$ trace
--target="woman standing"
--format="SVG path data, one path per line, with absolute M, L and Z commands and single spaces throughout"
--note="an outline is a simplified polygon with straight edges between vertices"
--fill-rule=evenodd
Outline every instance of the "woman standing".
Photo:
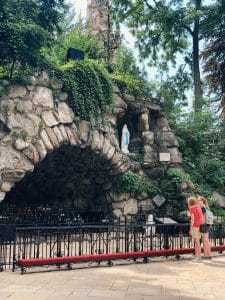
M 195 257 L 193 260 L 193 262 L 201 262 L 201 249 L 200 240 L 201 236 L 200 231 L 200 224 L 201 226 L 204 222 L 204 217 L 201 209 L 199 205 L 198 199 L 195 197 L 192 197 L 188 198 L 188 205 L 190 213 L 191 220 L 190 223 L 190 234 L 192 237 L 194 241 L 195 253 Z
M 207 209 L 209 209 L 208 201 L 202 196 L 199 196 L 198 198 L 200 207 L 201 207 L 204 218 L 204 223 L 201 227 L 201 232 L 203 236 L 203 241 L 204 257 L 202 258 L 207 259 L 212 259 L 211 256 L 211 247 L 209 239 L 210 225 L 211 224 L 207 224 L 206 213 L 207 213 Z

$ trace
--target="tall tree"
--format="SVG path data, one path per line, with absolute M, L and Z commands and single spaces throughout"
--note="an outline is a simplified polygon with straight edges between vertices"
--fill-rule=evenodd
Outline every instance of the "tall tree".
M 60 30 L 60 23 L 64 15 L 66 7 L 64 0 L 0 0 L 0 64 L 6 66 L 10 66 L 9 74 L 11 77 L 16 65 L 24 66 L 28 64 L 31 65 L 36 65 L 40 57 L 40 49 L 44 46 L 49 45 L 54 39 L 54 33 Z
M 213 100 L 221 104 L 222 112 L 222 117 L 225 118 L 225 50 L 225 0 L 218 0 L 218 5 L 212 6 L 208 13 L 208 17 L 205 21 L 203 34 L 207 42 L 202 53 L 203 63 L 203 69 L 205 72 L 209 87 L 214 94 Z
M 133 51 L 128 48 L 123 44 L 121 44 L 121 45 L 117 52 L 115 56 L 115 61 L 114 72 L 117 73 L 124 74 L 128 74 L 137 78 L 144 78 L 146 75 L 143 70 L 140 69 L 138 65 L 135 57 Z
M 201 22 L 204 17 L 205 6 L 203 6 L 202 0 L 187 1 L 183 0 L 113 0 L 114 10 L 115 15 L 120 21 L 124 21 L 131 30 L 135 37 L 141 55 L 144 59 L 149 58 L 151 64 L 157 65 L 159 60 L 164 63 L 162 65 L 167 68 L 166 70 L 168 73 L 168 63 L 171 62 L 176 66 L 177 56 L 178 53 L 182 54 L 185 62 L 190 63 L 192 71 L 192 75 L 194 86 L 194 107 L 195 111 L 201 111 L 203 104 L 203 95 L 201 83 L 199 63 L 199 45 L 201 26 Z M 190 51 L 190 43 L 192 43 L 192 48 Z

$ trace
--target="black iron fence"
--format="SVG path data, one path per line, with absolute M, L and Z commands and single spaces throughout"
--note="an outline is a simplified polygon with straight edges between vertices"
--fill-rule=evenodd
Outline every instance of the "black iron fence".
M 0 271 L 3 271 L 4 268 L 10 268 L 13 266 L 14 250 L 16 235 L 16 226 L 13 224 L 9 224 L 11 223 L 4 222 L 4 224 L 0 224 Z
M 1 270 L 7 268 L 14 269 L 16 265 L 16 260 L 20 258 L 43 258 L 67 256 L 75 256 L 96 254 L 119 253 L 137 251 L 143 251 L 169 249 L 186 248 L 193 247 L 192 241 L 188 233 L 189 229 L 189 224 L 159 224 L 145 225 L 137 223 L 124 222 L 112 224 L 64 226 L 62 227 L 16 227 L 10 224 L 0 225 L 0 266 Z M 210 238 L 212 246 L 225 245 L 225 223 L 216 223 L 211 228 Z
M 50 226 L 75 226 L 83 224 L 113 223 L 113 220 L 103 206 L 98 206 L 93 210 L 86 211 L 77 209 L 75 208 L 51 207 L 47 205 L 18 207 L 13 204 L 4 204 L 0 203 L 0 224 L 7 222 L 14 223 L 19 227 L 30 227 L 37 226 L 41 227 Z M 160 220 L 164 223 L 163 219 L 167 219 L 170 218 L 179 223 L 187 223 L 189 222 L 186 211 L 180 212 L 176 209 L 169 208 L 171 210 L 155 209 L 153 211 L 151 206 L 141 205 L 136 216 L 130 217 L 131 222 L 144 224 L 147 220 L 147 218 L 150 214 L 153 215 L 155 220 Z M 225 222 L 225 217 L 214 216 L 216 222 Z
M 95 222 L 99 223 L 103 219 L 105 218 L 105 214 L 104 210 L 100 207 L 96 207 L 94 211 L 91 210 L 87 212 L 73 208 L 65 208 L 51 207 L 47 205 L 18 207 L 12 204 L 8 204 L 4 205 L 0 205 L 0 224 L 5 222 L 12 222 L 19 226 L 56 226 L 77 225 L 90 222 Z

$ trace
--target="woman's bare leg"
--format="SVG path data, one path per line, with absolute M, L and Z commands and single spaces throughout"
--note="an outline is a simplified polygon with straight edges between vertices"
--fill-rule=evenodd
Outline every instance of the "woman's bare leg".
M 209 233 L 205 233 L 203 236 L 203 241 L 204 255 L 207 256 L 211 256 L 211 247 L 209 239 Z
M 200 239 L 198 238 L 194 238 L 195 246 L 195 253 L 196 257 L 201 257 L 201 250 Z

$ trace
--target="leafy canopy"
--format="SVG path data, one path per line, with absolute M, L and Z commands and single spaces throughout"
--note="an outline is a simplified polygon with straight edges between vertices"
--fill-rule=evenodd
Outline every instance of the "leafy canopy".
M 183 166 L 185 171 L 190 174 L 192 180 L 196 185 L 197 191 L 201 194 L 209 194 L 214 190 L 224 193 L 225 189 L 225 161 L 224 157 L 225 145 L 225 128 L 223 123 L 215 120 L 210 113 L 204 113 L 192 114 L 187 115 L 176 127 L 176 134 L 179 140 L 180 150 L 183 155 Z
M 136 95 L 145 95 L 149 96 L 150 92 L 148 88 L 149 84 L 148 80 L 146 78 L 147 74 L 144 70 L 140 68 L 134 55 L 133 51 L 128 48 L 122 43 L 116 54 L 115 58 L 115 62 L 113 66 L 113 72 L 111 76 L 115 84 L 116 83 L 122 92 L 129 93 Z
M 60 30 L 60 22 L 62 21 L 66 8 L 64 0 L 0 0 L 0 7 L 0 64 L 6 68 L 7 64 L 10 64 L 10 77 L 16 65 L 21 66 L 29 65 L 34 66 L 42 59 L 40 52 L 40 49 L 44 46 L 50 45 L 54 40 L 54 34 Z
M 203 33 L 208 42 L 204 46 L 204 52 L 203 50 L 202 55 L 204 66 L 203 66 L 206 76 L 207 82 L 211 91 L 213 92 L 213 95 L 211 96 L 212 100 L 217 102 L 221 104 L 222 110 L 222 115 L 224 119 L 225 113 L 225 99 L 224 95 L 225 89 L 225 50 L 224 52 L 225 44 L 225 0 L 219 0 L 217 5 L 212 6 L 208 12 L 208 17 L 205 21 L 204 27 L 205 29 Z
M 125 0 L 113 0 L 114 14 L 116 19 L 120 21 L 124 21 L 131 30 L 136 39 L 136 45 L 138 46 L 141 57 L 147 61 L 150 66 L 155 66 L 165 73 L 166 80 L 169 76 L 169 72 L 170 68 L 179 66 L 182 70 L 185 78 L 189 77 L 187 86 L 183 84 L 184 81 L 178 73 L 177 79 L 181 80 L 176 87 L 177 91 L 180 86 L 182 95 L 177 95 L 183 98 L 184 92 L 187 88 L 192 88 L 191 83 L 193 83 L 194 91 L 194 105 L 195 111 L 201 110 L 204 105 L 202 87 L 202 83 L 200 78 L 199 55 L 199 43 L 204 25 L 203 21 L 207 18 L 208 8 L 203 0 L 196 0 L 192 1 L 184 0 Z M 181 57 L 178 59 L 178 54 Z
M 129 1 L 113 0 L 114 8 L 114 12 L 117 18 L 126 22 L 126 23 L 136 38 L 136 42 L 139 48 L 142 58 L 150 58 L 150 64 L 155 64 L 157 60 L 163 58 L 165 62 L 171 60 L 175 65 L 176 61 L 176 52 L 182 52 L 187 49 L 189 43 L 188 43 L 187 39 L 191 30 L 190 26 L 193 22 L 193 6 L 190 2 L 186 7 L 183 1 L 172 0 L 168 1 L 143 1 L 141 0 Z
M 48 61 L 52 62 L 55 65 L 61 66 L 61 65 L 65 64 L 66 60 L 67 51 L 69 48 L 73 48 L 81 50 L 85 52 L 85 57 L 89 59 L 100 60 L 98 61 L 103 61 L 103 57 L 105 56 L 105 50 L 101 48 L 98 40 L 88 32 L 83 24 L 79 21 L 64 32 L 57 36 L 54 47 L 49 48 L 47 47 L 42 50 L 42 52 Z

